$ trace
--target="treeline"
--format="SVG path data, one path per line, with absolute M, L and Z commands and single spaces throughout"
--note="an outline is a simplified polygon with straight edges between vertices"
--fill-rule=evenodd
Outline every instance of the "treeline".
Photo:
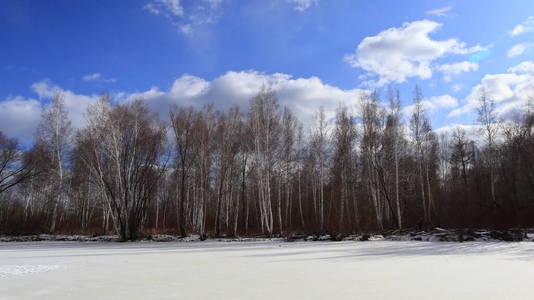
M 117 234 L 125 240 L 152 233 L 198 234 L 202 236 L 309 233 L 378 231 L 387 229 L 436 226 L 453 227 L 525 227 L 534 225 L 534 112 L 529 108 L 513 122 L 497 122 L 492 95 L 481 94 L 478 111 L 481 142 L 474 143 L 461 127 L 439 135 L 432 130 L 420 90 L 416 87 L 409 115 L 403 115 L 398 91 L 389 91 L 384 102 L 376 92 L 357 98 L 352 108 L 340 106 L 333 120 L 327 120 L 322 109 L 317 112 L 313 126 L 305 129 L 288 107 L 279 107 L 276 94 L 270 87 L 263 87 L 251 101 L 249 109 L 244 113 L 235 107 L 221 113 L 209 105 L 200 110 L 190 107 L 171 107 L 167 123 L 151 112 L 141 100 L 116 105 L 105 95 L 87 110 L 85 128 L 72 130 L 61 94 L 45 109 L 32 148 L 26 149 L 0 132 L 0 232 L 4 234 L 54 233 Z

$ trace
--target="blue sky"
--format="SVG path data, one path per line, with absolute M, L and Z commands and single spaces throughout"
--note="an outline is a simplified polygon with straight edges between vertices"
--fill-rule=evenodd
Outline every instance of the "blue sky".
M 64 0 L 46 1 L 2 0 L 0 7 L 0 130 L 23 140 L 30 140 L 32 131 L 38 122 L 39 111 L 57 91 L 64 94 L 75 126 L 83 126 L 83 111 L 101 92 L 110 92 L 119 102 L 142 97 L 155 110 L 165 115 L 169 104 L 200 105 L 211 101 L 223 110 L 233 103 L 246 107 L 247 99 L 264 83 L 271 83 L 279 92 L 280 102 L 292 108 L 303 120 L 307 120 L 320 105 L 333 112 L 340 103 L 355 106 L 360 91 L 375 88 L 383 91 L 389 84 L 398 87 L 408 113 L 414 85 L 419 83 L 427 100 L 428 113 L 435 129 L 450 127 L 454 124 L 472 125 L 477 96 L 483 86 L 498 103 L 500 117 L 507 118 L 522 108 L 532 88 L 534 76 L 534 2 L 526 0 L 498 1 L 411 1 L 299 0 L 180 0 L 82 1 Z

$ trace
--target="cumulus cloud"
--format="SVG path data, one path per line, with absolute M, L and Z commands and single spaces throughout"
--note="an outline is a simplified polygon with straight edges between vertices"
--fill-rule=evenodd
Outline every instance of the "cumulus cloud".
M 341 103 L 353 109 L 357 112 L 357 104 L 360 97 L 369 91 L 357 89 L 343 89 L 324 83 L 318 77 L 300 78 L 295 78 L 290 75 L 281 73 L 265 74 L 253 70 L 237 72 L 228 72 L 212 80 L 208 80 L 192 75 L 184 75 L 175 80 L 169 89 L 162 89 L 155 87 L 139 92 L 121 92 L 112 96 L 116 103 L 124 103 L 138 99 L 143 100 L 151 110 L 159 114 L 161 118 L 167 119 L 170 106 L 174 104 L 181 106 L 190 106 L 201 108 L 208 104 L 213 104 L 216 109 L 224 111 L 233 106 L 238 106 L 243 112 L 248 109 L 250 99 L 256 95 L 263 85 L 270 85 L 277 93 L 280 106 L 287 106 L 308 128 L 312 123 L 314 116 L 322 105 L 325 110 L 327 120 L 334 118 L 336 110 Z M 86 124 L 85 114 L 88 106 L 98 101 L 99 95 L 90 95 L 78 94 L 54 84 L 48 80 L 44 80 L 35 83 L 31 86 L 32 90 L 36 95 L 36 99 L 18 97 L 6 99 L 0 102 L 0 129 L 12 136 L 30 143 L 35 130 L 40 120 L 41 112 L 55 95 L 61 94 L 65 100 L 65 104 L 74 128 L 83 128 Z
M 529 16 L 525 21 L 520 24 L 517 25 L 511 30 L 507 32 L 512 36 L 516 36 L 525 33 L 534 31 L 534 16 Z
M 0 130 L 9 136 L 17 138 L 25 142 L 30 142 L 33 138 L 35 130 L 40 121 L 41 115 L 41 102 L 35 99 L 26 98 L 20 97 L 9 98 L 3 101 L 0 101 Z
M 288 0 L 288 2 L 293 3 L 296 11 L 302 12 L 306 10 L 319 1 L 317 0 Z
M 508 50 L 507 55 L 509 57 L 514 57 L 522 54 L 526 51 L 534 46 L 534 43 L 521 43 L 515 45 Z
M 429 10 L 425 12 L 425 13 L 429 15 L 434 15 L 440 17 L 442 17 L 447 16 L 447 12 L 449 12 L 452 8 L 452 6 L 446 6 L 448 7 L 437 8 L 439 9 Z
M 69 90 L 64 89 L 54 84 L 47 80 L 43 80 L 32 85 L 32 88 L 37 95 L 42 99 L 50 99 L 59 94 L 64 98 L 65 105 L 74 128 L 81 128 L 85 126 L 86 122 L 85 117 L 85 113 L 89 105 L 95 103 L 99 99 L 99 95 L 89 95 L 77 94 Z
M 460 73 L 472 71 L 476 71 L 478 68 L 478 63 L 472 62 L 464 61 L 462 62 L 455 63 L 449 64 L 443 64 L 437 67 L 444 75 L 444 80 L 447 81 L 451 81 L 453 76 L 459 75 Z
M 487 96 L 494 100 L 496 104 L 496 113 L 498 117 L 505 120 L 510 118 L 520 111 L 524 110 L 529 98 L 534 95 L 534 62 L 527 61 L 508 69 L 509 73 L 495 74 L 488 74 L 483 77 L 480 84 L 476 85 L 468 96 L 464 100 L 464 105 L 452 111 L 447 117 L 455 117 L 470 113 L 479 105 L 479 100 L 484 90 Z
M 456 124 L 452 124 L 441 127 L 434 130 L 434 132 L 438 135 L 444 134 L 449 136 L 450 139 L 454 131 L 459 129 L 464 131 L 466 138 L 473 141 L 477 144 L 483 144 L 485 139 L 483 134 L 480 134 L 481 130 L 483 129 L 481 125 L 473 124 L 462 124 L 458 123 Z
M 41 119 L 41 111 L 50 103 L 50 99 L 59 94 L 63 96 L 68 114 L 74 128 L 82 128 L 86 124 L 84 115 L 88 105 L 97 101 L 99 95 L 87 95 L 77 94 L 71 91 L 64 89 L 46 80 L 34 83 L 31 87 L 33 91 L 38 97 L 38 99 L 19 97 L 9 98 L 0 102 L 0 130 L 13 137 L 17 138 L 26 143 L 31 142 L 35 131 Z
M 448 109 L 453 108 L 458 106 L 458 100 L 452 96 L 447 94 L 442 95 L 430 97 L 421 101 L 424 109 L 428 112 L 432 114 L 442 109 Z M 414 111 L 415 105 L 416 104 L 405 107 L 402 111 L 404 115 L 408 116 Z
M 83 80 L 89 82 L 107 82 L 112 83 L 117 81 L 116 78 L 103 78 L 101 74 L 99 73 L 91 73 L 93 74 L 88 74 L 82 77 Z
M 515 73 L 522 73 L 532 75 L 534 75 L 534 61 L 525 61 L 515 66 L 508 69 L 508 72 Z
M 207 24 L 216 23 L 222 14 L 220 7 L 223 0 L 201 0 L 195 1 L 192 5 L 185 7 L 182 4 L 181 0 L 152 0 L 143 8 L 152 14 L 166 17 L 182 34 L 191 35 L 200 27 Z
M 455 98 L 449 95 L 440 95 L 442 96 L 437 96 L 429 98 L 430 102 L 435 104 L 437 107 L 444 108 L 450 108 L 458 106 L 458 100 Z
M 255 96 L 263 85 L 271 85 L 277 93 L 280 105 L 289 107 L 303 123 L 310 124 L 313 117 L 320 107 L 324 106 L 327 119 L 333 118 L 339 104 L 344 104 L 350 107 L 354 107 L 364 90 L 355 89 L 345 90 L 323 83 L 318 77 L 302 78 L 294 78 L 290 75 L 278 73 L 272 74 L 266 74 L 251 70 L 238 72 L 229 72 L 210 81 L 191 75 L 184 75 L 176 79 L 168 91 L 154 87 L 146 91 L 127 95 L 123 101 L 130 101 L 136 99 L 144 99 L 151 109 L 159 113 L 163 118 L 167 117 L 170 104 L 189 105 L 199 108 L 204 105 L 213 103 L 218 110 L 226 110 L 230 107 L 236 105 L 246 110 L 250 99 Z
M 405 82 L 408 77 L 418 77 L 425 80 L 432 76 L 432 62 L 447 54 L 467 54 L 476 52 L 485 49 L 480 46 L 466 47 L 465 43 L 456 39 L 438 40 L 430 39 L 429 34 L 439 29 L 441 24 L 427 20 L 422 20 L 403 24 L 402 27 L 390 28 L 381 32 L 377 35 L 364 38 L 353 53 L 345 56 L 345 61 L 354 67 L 360 68 L 368 72 L 368 76 L 379 76 L 376 84 L 380 86 L 389 82 L 395 82 L 400 83 Z

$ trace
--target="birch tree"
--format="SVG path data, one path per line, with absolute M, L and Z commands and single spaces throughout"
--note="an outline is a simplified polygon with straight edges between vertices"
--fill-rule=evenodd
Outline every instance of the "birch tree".
M 88 113 L 88 126 L 77 134 L 77 147 L 80 158 L 91 181 L 102 193 L 111 212 L 114 228 L 120 235 L 121 240 L 137 239 L 144 224 L 149 205 L 155 198 L 160 180 L 166 171 L 166 165 L 168 158 L 165 145 L 166 133 L 166 127 L 155 115 L 150 114 L 146 106 L 140 100 L 127 104 L 123 104 L 113 107 L 106 98 L 100 100 L 98 104 L 90 107 Z
M 340 232 L 342 232 L 345 219 L 350 218 L 350 209 L 349 200 L 351 197 L 351 173 L 355 171 L 352 169 L 354 156 L 354 149 L 356 138 L 356 132 L 355 130 L 352 116 L 350 115 L 346 106 L 339 106 L 336 117 L 336 124 L 334 129 L 333 138 L 334 155 L 333 172 L 338 177 L 340 197 L 339 198 L 339 212 L 338 227 Z M 356 219 L 359 216 L 355 215 Z
M 487 159 L 490 175 L 490 186 L 491 200 L 493 205 L 497 205 L 495 193 L 495 139 L 497 132 L 495 109 L 495 104 L 493 100 L 488 97 L 486 91 L 482 89 L 479 101 L 479 106 L 477 107 L 478 121 L 483 128 L 480 129 L 486 140 Z
M 361 100 L 362 124 L 363 129 L 361 145 L 362 158 L 364 163 L 364 176 L 366 184 L 368 197 L 373 206 L 376 218 L 377 227 L 382 230 L 384 227 L 384 211 L 385 207 L 380 188 L 379 168 L 381 167 L 380 162 L 381 138 L 382 123 L 381 118 L 381 111 L 377 92 L 375 91 L 369 96 L 362 96 Z
M 238 134 L 240 131 L 241 121 L 239 111 L 237 107 L 235 107 L 230 110 L 228 117 L 221 115 L 218 122 L 217 135 L 216 139 L 218 144 L 216 154 L 216 176 L 217 192 L 215 222 L 215 232 L 217 236 L 220 235 L 221 226 L 222 204 L 224 198 L 231 200 L 227 197 L 224 197 L 227 192 L 229 192 L 229 188 L 232 183 L 231 178 L 237 170 L 236 167 L 236 157 L 239 151 L 239 139 Z M 239 207 L 239 201 L 235 201 L 235 203 L 226 203 L 227 207 L 233 204 L 234 208 L 233 212 L 236 219 L 238 217 Z
M 53 195 L 51 195 L 51 204 L 52 210 L 51 214 L 49 232 L 55 232 L 57 223 L 59 206 L 64 202 L 66 193 L 64 185 L 65 181 L 68 157 L 71 144 L 72 132 L 72 128 L 65 105 L 64 97 L 59 93 L 53 97 L 52 103 L 42 111 L 42 120 L 38 129 L 38 142 L 46 146 L 52 159 L 51 180 L 53 187 Z
M 329 136 L 324 109 L 321 105 L 315 119 L 315 125 L 311 138 L 310 153 L 313 157 L 315 162 L 314 169 L 314 190 L 314 195 L 317 195 L 314 199 L 314 206 L 319 222 L 319 228 L 322 233 L 325 229 L 325 191 L 324 191 L 327 180 L 327 167 Z
M 400 157 L 402 154 L 403 139 L 402 124 L 402 119 L 400 103 L 400 95 L 398 90 L 389 90 L 389 112 L 388 112 L 384 137 L 386 145 L 387 156 L 389 161 L 393 160 L 393 167 L 394 180 L 390 183 L 394 185 L 394 193 L 396 212 L 396 221 L 398 229 L 402 229 L 402 212 L 400 196 L 399 179 L 399 165 Z
M 177 182 L 177 221 L 180 233 L 183 237 L 187 235 L 186 229 L 185 208 L 186 194 L 187 186 L 191 168 L 193 166 L 194 160 L 197 154 L 193 150 L 195 122 L 198 115 L 197 114 L 192 107 L 184 108 L 180 108 L 175 105 L 171 107 L 170 114 L 170 120 L 174 136 L 175 158 L 175 164 L 179 179 Z
M 416 85 L 414 92 L 414 100 L 413 109 L 410 120 L 410 129 L 411 129 L 415 155 L 417 163 L 417 168 L 418 182 L 420 189 L 420 194 L 423 213 L 423 220 L 425 224 L 429 221 L 425 188 L 424 156 L 424 150 L 423 146 L 424 138 L 424 125 L 426 121 L 424 104 L 423 101 L 423 97 L 420 88 Z
M 271 186 L 275 168 L 276 158 L 276 153 L 279 144 L 280 126 L 279 121 L 280 117 L 276 94 L 272 88 L 273 87 L 263 86 L 259 93 L 251 100 L 250 107 L 250 126 L 253 139 L 255 162 L 255 167 L 258 183 L 258 194 L 260 213 L 260 221 L 262 230 L 269 234 L 273 234 L 273 211 Z

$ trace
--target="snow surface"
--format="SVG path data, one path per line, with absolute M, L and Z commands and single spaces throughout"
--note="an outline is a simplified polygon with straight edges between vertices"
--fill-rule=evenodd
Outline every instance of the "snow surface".
M 534 243 L 476 242 L 460 243 L 402 241 L 384 241 L 350 242 L 290 242 L 274 241 L 224 242 L 220 241 L 155 243 L 151 242 L 120 243 L 110 242 L 34 242 L 0 243 L 0 299 L 262 299 L 532 299 L 534 295 L 532 287 L 534 276 Z

